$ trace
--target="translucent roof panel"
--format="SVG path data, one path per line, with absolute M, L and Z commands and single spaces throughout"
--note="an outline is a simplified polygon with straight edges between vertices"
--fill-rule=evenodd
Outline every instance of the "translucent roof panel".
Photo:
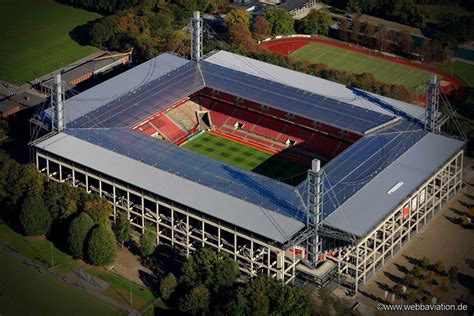
M 65 119 L 67 124 L 88 113 L 97 109 L 138 89 L 178 68 L 187 64 L 193 64 L 189 60 L 169 54 L 162 54 L 154 58 L 130 69 L 81 93 L 66 100 L 64 105 L 65 113 Z M 51 110 L 50 108 L 45 111 L 47 116 L 51 116 Z
M 433 170 L 437 170 L 462 148 L 463 142 L 459 140 L 431 133 L 426 134 L 408 149 L 400 143 L 409 143 L 418 137 L 419 131 L 407 136 L 408 140 L 393 138 L 387 143 L 395 145 L 396 150 L 401 150 L 402 154 L 394 161 L 381 170 L 377 171 L 377 175 L 368 183 L 358 190 L 357 194 L 346 201 L 324 220 L 324 224 L 350 233 L 359 237 L 363 236 L 370 231 L 393 209 L 399 205 L 427 179 L 433 174 Z M 396 191 L 387 193 L 398 184 Z
M 396 124 L 397 129 L 394 127 L 390 127 L 377 134 L 369 135 L 362 138 L 322 168 L 323 174 L 323 218 L 327 217 L 350 198 L 400 156 L 420 140 L 427 132 L 423 131 L 413 124 L 404 121 Z M 298 185 L 297 189 L 306 200 L 307 197 L 307 185 L 306 181 Z
M 362 134 L 367 131 L 389 122 L 397 120 L 396 115 L 387 115 L 379 112 L 366 109 L 340 101 L 315 94 L 308 91 L 299 89 L 270 80 L 262 78 L 204 61 L 201 67 L 206 84 L 205 86 L 284 111 L 298 115 L 336 127 Z
M 266 210 L 271 210 L 306 223 L 306 213 L 298 193 L 292 186 L 283 183 L 218 161 L 174 145 L 128 129 L 68 129 L 65 133 L 128 157 L 155 167 L 167 172 L 206 186 L 210 188 L 230 195 L 256 205 Z M 206 195 L 201 197 L 206 200 Z
M 130 91 L 125 95 L 106 104 L 86 114 L 69 124 L 68 128 L 92 128 L 115 127 L 127 127 L 152 115 L 157 112 L 166 108 L 197 91 L 204 87 L 203 81 L 197 66 L 193 63 L 188 63 L 178 68 L 173 70 L 146 84 L 142 85 L 138 88 Z
M 424 121 L 424 108 L 411 104 L 379 95 L 327 80 L 268 63 L 221 50 L 209 55 L 205 60 L 208 62 L 258 77 L 310 92 L 330 99 L 342 101 L 351 105 L 388 115 L 390 116 L 400 111 L 404 112 L 403 116 L 407 115 L 411 119 L 415 119 L 421 122 Z
M 281 213 L 268 210 L 261 206 L 251 203 L 244 199 L 237 198 L 233 195 L 224 193 L 228 190 L 232 190 L 232 183 L 220 191 L 198 182 L 189 180 L 178 173 L 174 174 L 161 169 L 150 163 L 144 162 L 138 159 L 131 158 L 132 152 L 127 155 L 121 154 L 106 148 L 104 139 L 103 145 L 95 144 L 72 135 L 64 133 L 58 133 L 34 146 L 40 150 L 60 157 L 68 161 L 84 166 L 89 170 L 94 170 L 159 197 L 164 197 L 187 207 L 218 219 L 222 222 L 250 231 L 256 236 L 263 236 L 273 241 L 284 242 L 304 227 L 305 223 Z M 92 133 L 86 137 L 85 133 L 92 130 L 83 129 L 76 134 L 81 134 L 82 138 L 93 138 Z M 166 166 L 157 162 L 164 170 Z M 108 133 L 111 129 L 102 131 Z M 74 133 L 70 129 L 68 133 Z

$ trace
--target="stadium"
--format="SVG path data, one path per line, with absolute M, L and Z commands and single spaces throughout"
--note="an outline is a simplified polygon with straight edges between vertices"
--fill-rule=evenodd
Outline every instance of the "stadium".
M 461 189 L 464 141 L 440 134 L 436 79 L 429 84 L 427 109 L 356 89 L 224 51 L 214 51 L 201 57 L 199 17 L 193 19 L 195 33 L 191 60 L 165 53 L 64 101 L 60 77 L 55 78 L 53 107 L 43 113 L 53 122 L 53 131 L 33 142 L 37 169 L 54 181 L 67 182 L 108 199 L 114 208 L 114 216 L 125 211 L 138 234 L 149 228 L 157 232 L 157 244 L 166 244 L 179 248 L 188 256 L 199 247 L 210 247 L 234 257 L 244 275 L 268 274 L 289 283 L 301 278 L 322 285 L 333 279 L 355 292 L 456 193 Z

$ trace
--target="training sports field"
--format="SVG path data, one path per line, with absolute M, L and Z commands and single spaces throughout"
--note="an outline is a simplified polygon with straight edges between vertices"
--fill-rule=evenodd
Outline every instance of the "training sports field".
M 82 46 L 72 39 L 69 33 L 78 26 L 83 25 L 88 21 L 98 19 L 101 15 L 59 4 L 51 0 L 0 0 L 0 79 L 15 84 L 21 84 L 35 79 L 43 75 L 58 69 L 95 52 L 98 49 L 90 46 Z
M 271 153 L 255 148 L 221 136 L 209 133 L 205 133 L 183 144 L 182 147 L 186 148 L 192 151 L 215 159 L 243 169 L 248 170 L 276 179 L 292 184 L 296 184 L 291 180 L 294 175 L 305 174 L 308 168 L 303 165 L 275 155 Z
M 354 73 L 363 73 L 365 72 L 373 74 L 376 79 L 386 83 L 404 85 L 408 88 L 418 91 L 425 85 L 431 73 L 427 71 L 375 57 L 359 53 L 349 50 L 321 43 L 309 43 L 291 54 L 291 56 L 301 60 L 306 60 L 312 63 L 325 64 L 336 69 L 350 71 Z
M 0 315 L 119 315 L 120 312 L 111 306 L 103 303 L 90 296 L 84 292 L 59 281 L 50 276 L 45 273 L 41 273 L 34 269 L 25 266 L 15 258 L 9 256 L 0 252 Z

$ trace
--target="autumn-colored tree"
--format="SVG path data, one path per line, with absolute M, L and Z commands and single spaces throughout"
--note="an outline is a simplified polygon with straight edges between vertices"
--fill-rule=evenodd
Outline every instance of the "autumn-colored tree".
M 113 209 L 111 204 L 106 200 L 102 198 L 96 200 L 86 201 L 84 204 L 84 212 L 85 212 L 96 222 L 103 222 L 107 220 L 112 215 Z
M 429 258 L 425 256 L 424 256 L 421 261 L 420 266 L 424 269 L 428 269 L 431 263 Z
M 374 44 L 375 29 L 374 25 L 369 23 L 365 23 L 364 27 L 365 33 L 365 45 L 371 48 L 373 48 Z
M 359 40 L 359 37 L 361 29 L 360 17 L 356 15 L 353 19 L 351 29 L 351 41 L 358 44 Z
M 414 44 L 413 38 L 408 30 L 404 29 L 398 33 L 397 42 L 398 45 L 400 49 L 398 50 L 402 53 L 403 52 L 409 53 L 412 52 Z
M 445 271 L 445 267 L 444 263 L 440 260 L 438 260 L 434 265 L 434 267 L 435 271 L 439 273 L 439 274 L 443 274 Z
M 226 15 L 225 20 L 227 27 L 231 27 L 235 24 L 241 24 L 247 28 L 248 29 L 250 25 L 250 14 L 247 10 L 243 9 L 235 9 Z
M 240 23 L 238 23 L 231 25 L 228 29 L 228 33 L 230 42 L 234 44 L 236 44 L 244 48 L 248 51 L 250 51 L 256 49 L 257 45 L 254 39 L 253 39 L 249 29 L 245 25 Z
M 347 41 L 348 37 L 348 34 L 349 24 L 346 19 L 342 19 L 339 24 L 338 36 L 341 41 Z
M 253 25 L 252 29 L 253 33 L 253 37 L 257 40 L 262 40 L 269 37 L 271 34 L 271 29 L 269 25 L 263 16 L 257 16 Z
M 136 15 L 130 12 L 126 13 L 126 14 L 119 16 L 118 21 L 118 26 L 120 31 L 123 32 L 129 32 L 134 34 L 138 34 L 139 32 L 139 22 Z

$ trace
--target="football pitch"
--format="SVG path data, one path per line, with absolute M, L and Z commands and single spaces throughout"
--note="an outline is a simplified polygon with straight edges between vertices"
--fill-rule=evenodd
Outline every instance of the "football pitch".
M 233 140 L 210 133 L 205 133 L 183 144 L 182 147 L 186 148 L 192 151 L 232 165 L 247 170 L 252 171 L 271 178 L 295 185 L 300 181 L 301 176 L 305 177 L 308 167 L 290 160 L 283 158 L 271 153 L 252 147 L 243 144 Z
M 76 27 L 101 17 L 100 15 L 60 4 L 51 0 L 0 0 L 0 79 L 18 85 L 35 79 L 89 55 L 98 50 L 90 46 L 82 46 L 72 39 L 70 34 Z
M 364 72 L 373 74 L 376 79 L 385 83 L 403 85 L 410 89 L 420 92 L 430 77 L 430 73 L 427 71 L 390 61 L 370 56 L 341 48 L 321 43 L 309 43 L 291 54 L 291 56 L 300 60 L 304 60 L 318 64 L 325 64 L 336 69 L 348 71 L 359 74 Z
M 25 266 L 16 259 L 0 252 L 0 314 L 5 315 L 106 315 L 119 315 L 123 313 L 111 306 L 101 302 L 82 291 L 59 281 L 50 276 L 45 273 L 41 273 L 34 269 Z

